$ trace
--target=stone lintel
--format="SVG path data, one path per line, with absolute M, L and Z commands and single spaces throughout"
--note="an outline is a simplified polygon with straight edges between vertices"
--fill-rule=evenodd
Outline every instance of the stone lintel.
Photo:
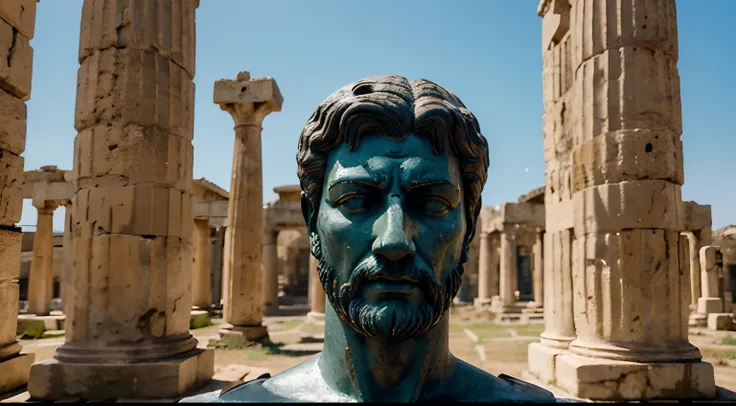
M 194 179 L 192 183 L 192 193 L 194 198 L 198 201 L 203 201 L 207 202 L 212 201 L 227 201 L 229 198 L 229 193 L 215 184 L 203 178 L 199 179 Z
M 280 111 L 283 103 L 283 97 L 275 80 L 270 77 L 241 80 L 222 79 L 214 82 L 213 103 L 223 105 L 230 104 L 253 103 L 268 103 L 272 111 Z
M 64 363 L 53 358 L 32 365 L 28 389 L 32 400 L 59 400 L 65 398 L 77 398 L 87 400 L 135 399 L 146 398 L 153 399 L 181 397 L 207 383 L 212 377 L 214 369 L 214 350 L 197 348 L 176 357 L 160 361 L 129 364 L 90 364 Z
M 484 222 L 482 230 L 489 233 L 503 231 L 505 225 L 522 225 L 544 229 L 545 227 L 545 204 L 505 202 L 501 206 L 500 210 L 490 212 L 487 218 L 483 219 Z
M 682 201 L 682 209 L 684 218 L 683 231 L 698 231 L 712 226 L 711 205 L 701 205 L 694 201 Z
M 228 200 L 222 201 L 215 201 L 205 202 L 201 201 L 193 204 L 193 214 L 194 218 L 221 218 L 226 219 L 228 214 Z
M 556 385 L 576 397 L 598 401 L 674 399 L 714 399 L 716 395 L 713 366 L 706 362 L 674 362 L 644 363 L 598 359 L 569 354 L 563 354 L 556 357 L 555 376 Z

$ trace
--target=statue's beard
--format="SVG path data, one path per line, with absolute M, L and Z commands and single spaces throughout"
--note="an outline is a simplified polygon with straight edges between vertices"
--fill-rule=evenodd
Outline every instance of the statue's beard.
M 461 284 L 463 272 L 462 264 L 458 264 L 450 273 L 445 280 L 438 283 L 433 278 L 430 270 L 417 266 L 412 258 L 402 261 L 389 261 L 381 257 L 371 256 L 356 267 L 351 274 L 348 282 L 340 286 L 336 278 L 337 273 L 332 265 L 323 258 L 318 265 L 318 275 L 324 287 L 327 297 L 339 317 L 353 329 L 364 336 L 380 339 L 389 342 L 399 342 L 414 337 L 421 336 L 438 323 L 449 308 Z M 424 297 L 421 303 L 394 300 L 369 303 L 360 295 L 361 289 L 369 280 L 378 277 L 395 277 L 405 276 L 417 281 Z

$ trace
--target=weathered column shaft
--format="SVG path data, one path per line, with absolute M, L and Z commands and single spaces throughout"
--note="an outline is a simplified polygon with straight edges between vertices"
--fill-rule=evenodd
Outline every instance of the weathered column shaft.
M 488 301 L 491 296 L 491 288 L 490 284 L 491 280 L 492 264 L 492 253 L 488 233 L 481 233 L 479 236 L 480 240 L 479 253 L 478 280 L 478 301 Z
M 74 259 L 73 236 L 73 216 L 72 218 L 73 208 L 70 202 L 65 202 L 65 217 L 63 237 L 63 245 L 64 265 L 60 280 L 60 297 L 62 301 L 62 304 L 65 308 L 67 301 L 65 298 L 66 288 L 65 290 L 66 282 L 72 278 Z
M 698 299 L 701 295 L 700 256 L 699 252 L 700 252 L 701 245 L 694 233 L 690 232 L 684 232 L 680 235 L 685 238 L 687 243 L 687 254 L 685 258 L 688 262 L 689 273 L 690 277 L 690 304 L 695 308 L 697 307 Z
M 264 298 L 263 305 L 271 311 L 278 308 L 278 295 L 279 291 L 278 284 L 279 269 L 278 264 L 277 239 L 277 233 L 271 231 L 267 231 L 264 236 L 263 255 L 264 283 Z
M 72 276 L 66 287 L 66 343 L 57 349 L 53 359 L 33 365 L 28 389 L 33 398 L 52 400 L 70 396 L 89 399 L 176 397 L 212 376 L 214 351 L 196 349 L 197 342 L 189 332 L 192 273 L 192 199 L 190 189 L 192 180 L 194 91 L 195 13 L 199 0 L 85 0 L 82 9 L 75 123 L 74 174 L 77 191 L 72 199 L 75 261 Z M 105 385 L 94 378 L 104 374 Z
M 628 7 L 618 6 L 613 1 L 577 0 L 573 9 L 573 40 L 572 62 L 576 72 L 573 108 L 574 141 L 575 145 L 573 182 L 575 215 L 574 276 L 576 307 L 577 348 L 583 353 L 631 359 L 658 359 L 699 358 L 699 353 L 687 341 L 688 304 L 685 298 L 689 289 L 679 271 L 679 230 L 683 220 L 677 214 L 681 199 L 680 186 L 683 182 L 679 80 L 677 70 L 677 42 L 674 0 L 636 0 Z M 620 349 L 582 350 L 586 346 L 596 348 L 607 342 L 616 342 Z M 656 342 L 668 342 L 672 351 L 662 351 Z M 612 166 L 608 155 L 620 154 Z M 635 356 L 634 346 L 643 352 Z
M 534 268 L 533 281 L 534 302 L 540 305 L 544 303 L 544 271 L 543 248 L 543 233 L 541 230 L 537 230 L 534 244 L 532 252 L 533 256 L 533 264 Z
M 52 296 L 53 278 L 52 270 L 53 262 L 53 215 L 54 211 L 58 205 L 45 201 L 47 202 L 33 202 L 38 212 L 36 231 L 34 237 L 32 259 L 28 285 L 28 313 L 41 316 L 42 315 L 49 315 Z
M 517 253 L 515 237 L 515 230 L 513 225 L 504 225 L 504 229 L 501 233 L 500 254 L 500 295 L 504 306 L 511 306 L 516 302 L 515 295 L 515 285 L 514 280 L 517 276 Z
M 33 53 L 30 42 L 34 35 L 36 8 L 36 1 L 16 0 L 1 0 L 0 5 L 0 113 L 0 191 L 0 265 L 0 395 L 27 384 L 30 366 L 34 360 L 34 354 L 20 354 L 22 347 L 16 342 L 16 333 L 19 304 L 19 288 L 18 281 L 20 277 L 22 232 L 16 224 L 20 221 L 23 204 L 22 189 L 23 182 L 24 160 L 21 156 L 25 148 L 27 113 L 26 101 L 30 99 Z
M 212 262 L 211 257 L 211 248 L 209 219 L 194 219 L 194 229 L 192 239 L 192 244 L 194 248 L 194 257 L 192 287 L 192 306 L 202 310 L 208 309 L 212 306 L 211 293 L 211 284 L 210 279 Z
M 223 248 L 225 227 L 218 227 L 215 232 L 212 254 L 212 266 L 214 275 L 213 282 L 213 301 L 215 304 L 219 304 L 223 303 L 223 288 L 224 279 L 223 270 Z
M 233 161 L 233 170 L 228 211 L 228 228 L 226 232 L 226 248 L 230 251 L 226 254 L 225 271 L 229 277 L 224 312 L 226 322 L 238 326 L 258 326 L 262 323 L 263 272 L 261 267 L 262 257 L 262 225 L 259 220 L 263 205 L 261 151 L 261 134 L 262 128 L 258 122 L 253 124 L 240 124 L 235 127 L 235 137 Z

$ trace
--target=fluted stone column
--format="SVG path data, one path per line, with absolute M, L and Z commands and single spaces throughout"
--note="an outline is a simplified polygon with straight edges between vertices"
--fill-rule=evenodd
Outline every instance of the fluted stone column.
M 535 238 L 535 242 L 532 250 L 534 267 L 533 282 L 534 301 L 536 305 L 543 306 L 544 300 L 544 271 L 543 248 L 543 231 L 537 228 Z
M 267 329 L 262 325 L 263 291 L 262 245 L 263 209 L 261 142 L 262 122 L 273 111 L 280 111 L 283 99 L 274 80 L 269 78 L 251 80 L 249 72 L 240 72 L 235 80 L 219 80 L 214 83 L 214 102 L 230 114 L 235 124 L 235 139 L 228 209 L 228 225 L 225 240 L 225 264 L 226 287 L 224 310 L 224 319 L 230 326 L 220 331 L 222 337 L 235 344 L 245 341 L 260 341 L 268 338 Z
M 278 233 L 273 230 L 268 230 L 264 233 L 263 242 L 263 257 L 264 279 L 264 314 L 274 314 L 278 309 L 278 295 L 279 291 L 278 284 L 278 276 L 279 274 L 277 246 Z
M 674 0 L 634 0 L 624 5 L 614 0 L 573 0 L 570 12 L 569 66 L 574 75 L 573 94 L 567 122 L 572 122 L 572 172 L 571 181 L 573 226 L 572 245 L 575 339 L 569 347 L 572 354 L 560 354 L 555 361 L 555 382 L 574 396 L 599 400 L 712 397 L 715 393 L 712 365 L 700 361 L 699 350 L 688 342 L 689 276 L 680 273 L 679 242 L 682 225 L 680 186 L 683 182 L 679 77 L 677 71 L 677 26 Z M 550 1 L 552 9 L 559 0 Z
M 32 202 L 38 213 L 36 230 L 33 241 L 33 249 L 28 286 L 28 313 L 38 316 L 49 315 L 52 296 L 53 278 L 52 268 L 53 264 L 53 213 L 59 205 L 56 201 L 36 201 Z
M 504 308 L 511 307 L 516 303 L 515 292 L 515 286 L 514 279 L 517 278 L 517 250 L 515 238 L 516 231 L 514 225 L 510 224 L 504 224 L 501 234 L 500 251 L 500 295 L 502 304 Z
M 35 354 L 20 354 L 22 348 L 16 341 L 17 320 L 19 308 L 19 287 L 22 233 L 17 224 L 20 220 L 23 203 L 22 191 L 24 163 L 22 155 L 25 148 L 27 111 L 26 102 L 30 99 L 33 53 L 30 42 L 34 35 L 36 8 L 36 1 L 18 0 L 1 0 L 0 5 L 0 169 L 0 247 L 0 395 L 27 384 L 30 367 L 35 358 Z
M 490 305 L 492 297 L 498 294 L 498 280 L 496 276 L 496 265 L 495 250 L 491 243 L 491 236 L 486 232 L 479 234 L 480 242 L 479 241 L 478 289 L 478 296 L 474 303 L 476 307 L 484 307 Z
M 63 305 L 65 308 L 67 301 L 65 298 L 65 286 L 72 277 L 74 259 L 73 236 L 73 217 L 72 215 L 73 209 L 71 201 L 65 201 L 61 203 L 65 208 L 65 216 L 63 236 L 63 245 L 64 265 L 61 277 L 60 290 L 60 297 Z
M 204 310 L 209 310 L 212 304 L 211 295 L 211 283 L 210 279 L 211 267 L 211 247 L 209 218 L 194 219 L 194 229 L 192 239 L 192 244 L 194 248 L 194 257 L 192 287 L 192 303 L 193 309 Z
M 213 282 L 213 303 L 218 304 L 222 304 L 223 300 L 223 277 L 224 279 L 223 270 L 223 248 L 225 227 L 217 227 L 213 238 L 214 242 L 214 246 L 212 252 L 212 266 L 214 275 Z
M 326 298 L 326 294 L 318 275 L 318 261 L 314 256 L 310 255 L 309 260 L 309 291 L 310 311 L 307 315 L 306 320 L 302 328 L 300 333 L 302 341 L 319 341 L 324 340 L 324 327 Z
M 198 0 L 135 1 L 131 0 L 85 0 L 82 8 L 75 129 L 74 168 L 77 190 L 73 199 L 73 217 L 75 261 L 72 277 L 66 287 L 66 343 L 57 349 L 54 358 L 33 365 L 28 389 L 32 398 L 51 400 L 71 397 L 85 400 L 159 398 L 179 397 L 210 379 L 214 368 L 214 350 L 196 349 L 197 342 L 189 332 L 192 273 L 192 213 L 191 200 L 194 91 L 195 15 Z

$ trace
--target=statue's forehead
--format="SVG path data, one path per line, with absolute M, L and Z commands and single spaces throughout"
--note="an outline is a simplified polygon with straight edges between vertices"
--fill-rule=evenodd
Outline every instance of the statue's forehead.
M 397 140 L 382 134 L 367 134 L 362 139 L 357 149 L 351 151 L 347 144 L 343 144 L 332 150 L 329 154 L 327 162 L 327 178 L 336 180 L 346 177 L 369 177 L 388 171 L 393 171 L 398 166 L 403 177 L 412 180 L 432 180 L 445 178 L 455 184 L 459 179 L 459 170 L 457 161 L 453 155 L 446 152 L 435 153 L 429 139 L 411 134 L 405 138 Z

